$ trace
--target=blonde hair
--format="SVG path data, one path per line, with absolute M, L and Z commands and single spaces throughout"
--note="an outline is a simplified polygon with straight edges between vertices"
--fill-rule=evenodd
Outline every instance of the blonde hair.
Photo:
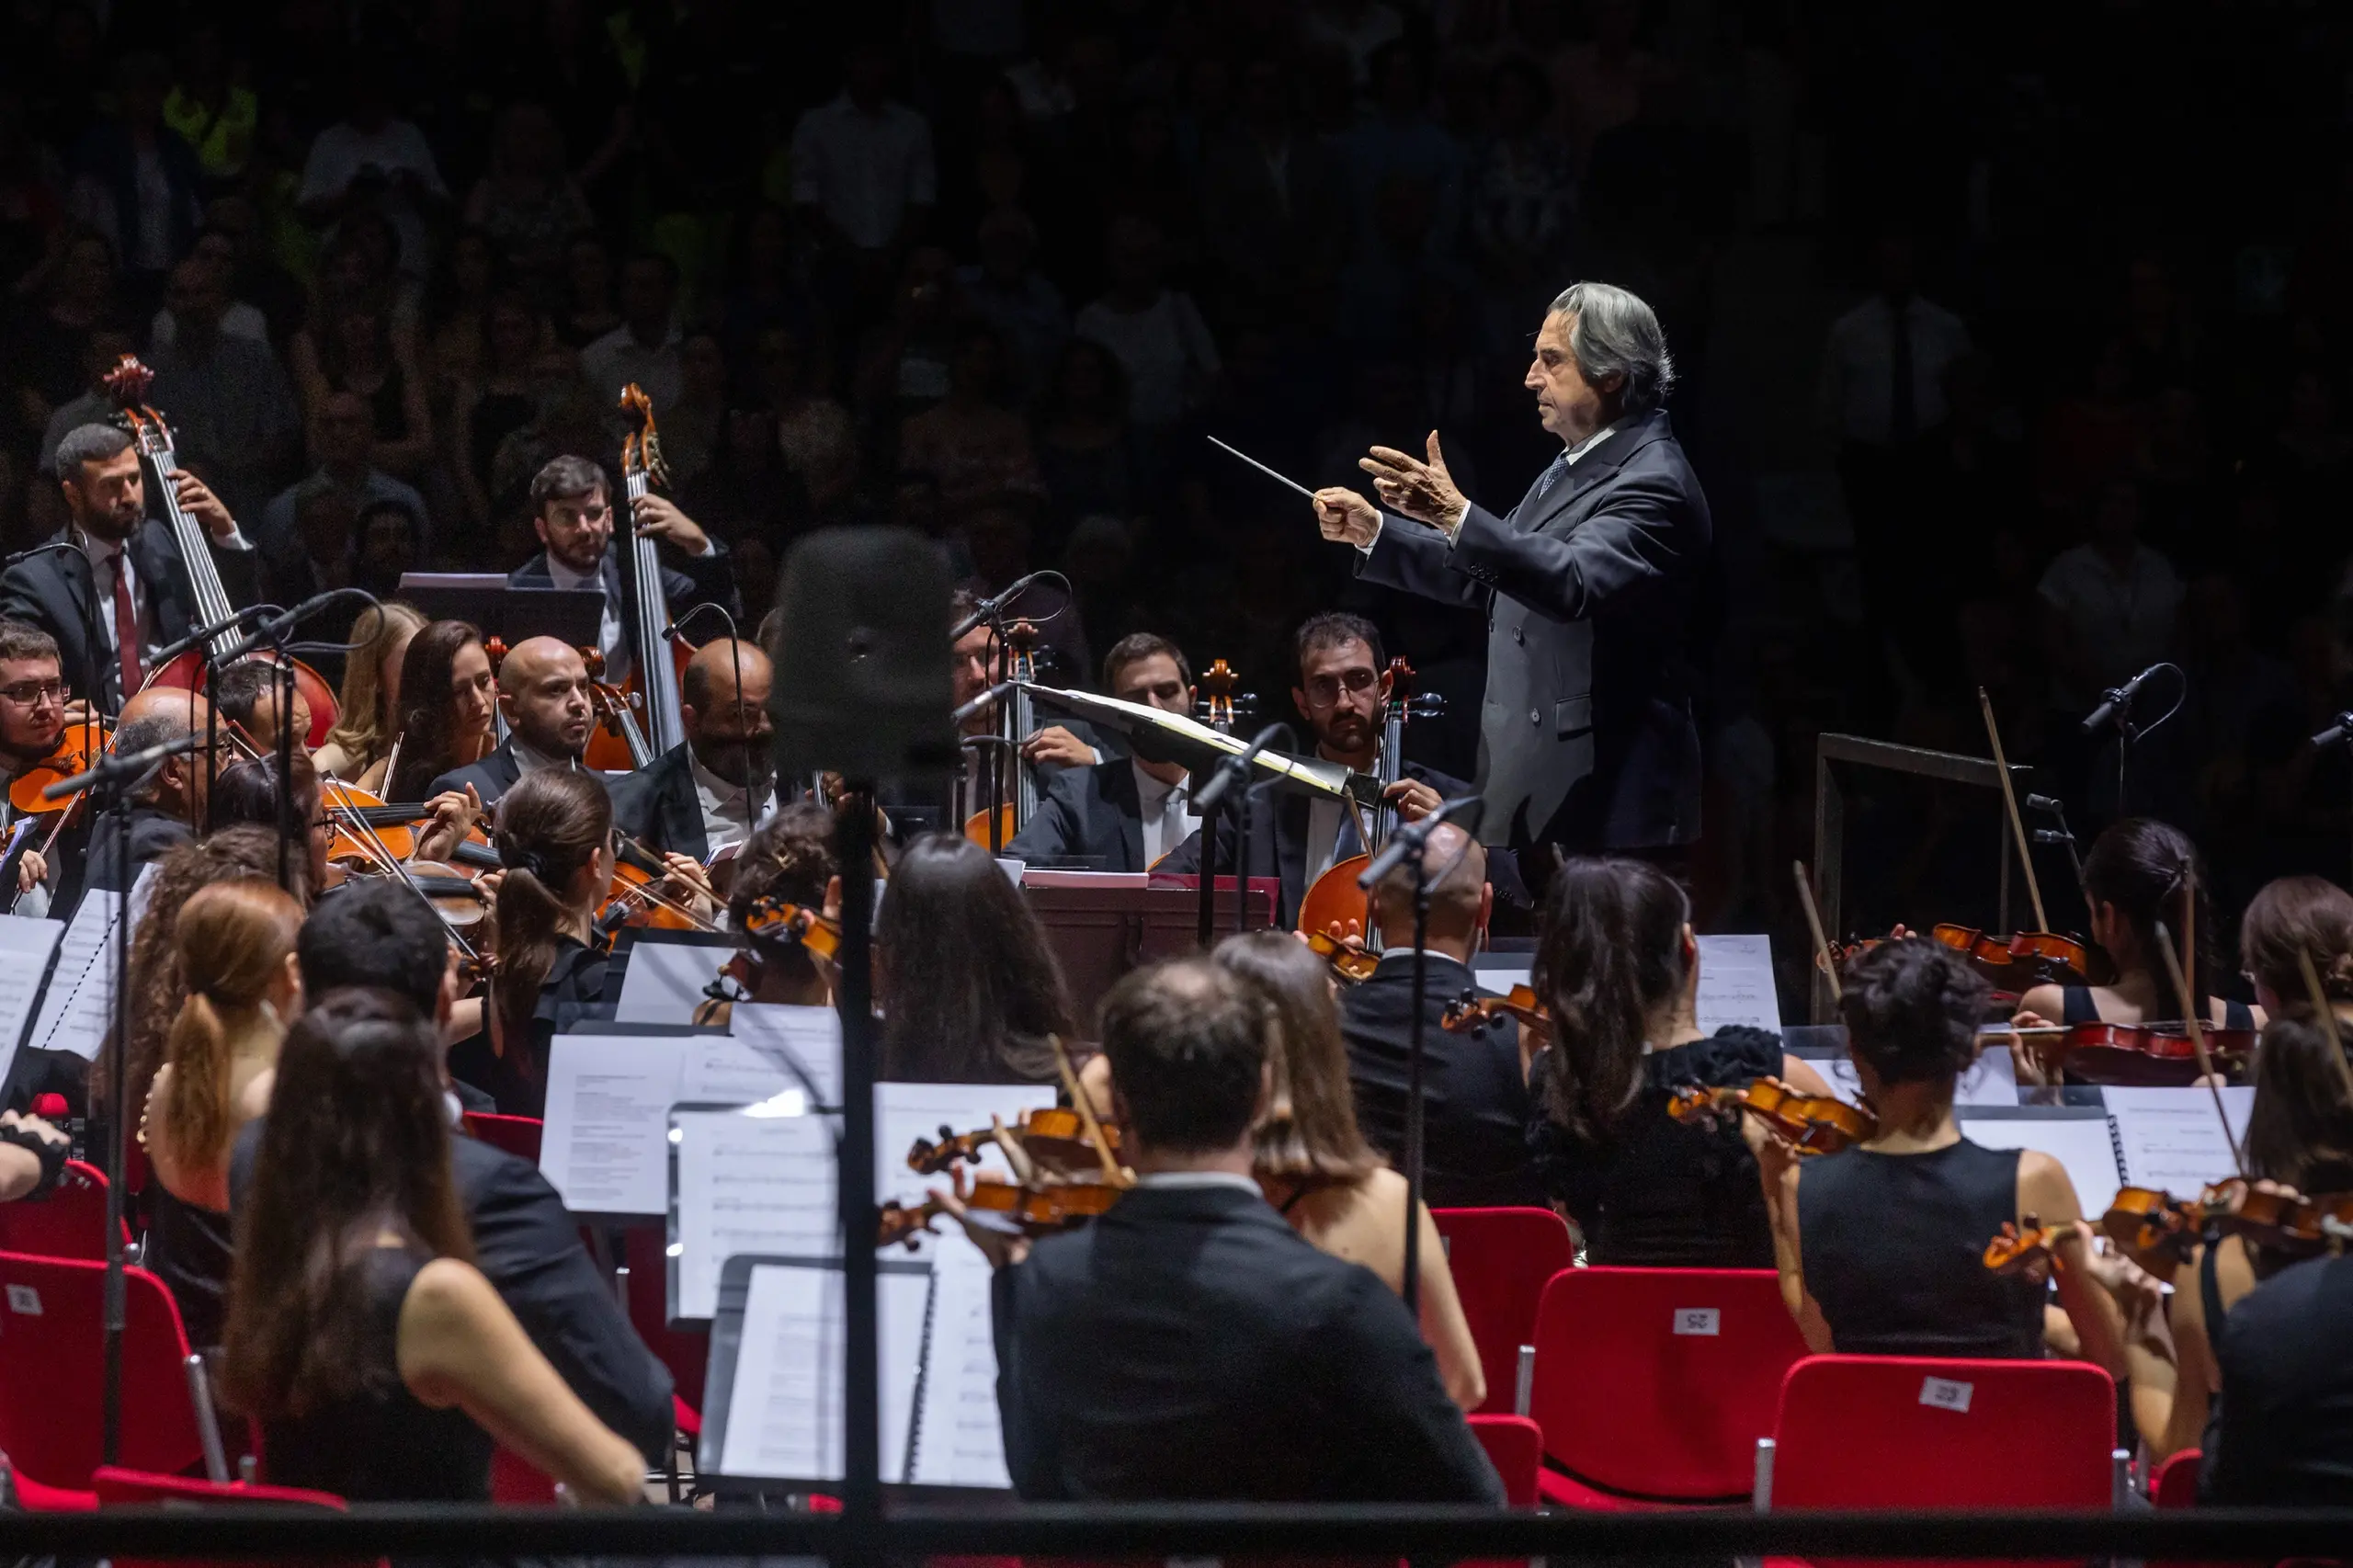
M 426 625 L 424 614 L 400 601 L 388 601 L 364 609 L 353 624 L 343 684 L 337 697 L 337 721 L 324 740 L 355 760 L 354 773 L 373 763 L 390 744 L 390 731 L 396 718 L 386 710 L 381 667 L 390 647 Z
M 197 892 L 179 912 L 174 948 L 189 989 L 165 1040 L 165 1062 L 172 1069 L 158 1111 L 175 1146 L 191 1159 L 216 1160 L 225 1152 L 232 1131 L 230 1099 L 231 1064 L 229 1018 L 256 1010 L 293 949 L 303 913 L 298 901 L 270 881 L 243 880 L 210 885 Z
M 1257 994 L 1267 1009 L 1272 1096 L 1267 1119 L 1256 1129 L 1254 1167 L 1258 1176 L 1307 1187 L 1348 1186 L 1361 1180 L 1384 1163 L 1364 1139 L 1356 1117 L 1349 1084 L 1347 1058 L 1325 962 L 1287 931 L 1262 931 L 1227 938 L 1211 955 L 1216 967 L 1239 978 Z

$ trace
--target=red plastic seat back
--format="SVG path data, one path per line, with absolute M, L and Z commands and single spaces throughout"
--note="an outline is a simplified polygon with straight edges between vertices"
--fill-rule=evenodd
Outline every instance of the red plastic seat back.
M 1546 1455 L 1578 1479 L 1631 1496 L 1677 1502 L 1744 1498 L 1752 1491 L 1756 1440 L 1770 1434 L 1784 1374 L 1805 1355 L 1805 1346 L 1781 1299 L 1777 1274 L 1763 1270 L 1584 1268 L 1558 1273 L 1543 1292 L 1535 1331 L 1536 1357 L 1529 1413 L 1542 1430 Z
M 1501 1207 L 1433 1210 L 1433 1218 L 1446 1244 L 1448 1266 L 1483 1364 L 1487 1393 L 1479 1414 L 1514 1414 L 1519 1347 L 1532 1344 L 1539 1302 L 1550 1278 L 1574 1263 L 1568 1227 L 1559 1215 L 1547 1209 Z
M 482 1112 L 467 1111 L 462 1116 L 463 1128 L 470 1136 L 529 1162 L 535 1167 L 539 1164 L 544 1123 L 539 1119 Z
M 1782 1388 L 1776 1425 L 1770 1502 L 1773 1508 L 1937 1508 L 1983 1506 L 2106 1509 L 2112 1506 L 2116 1413 L 2114 1384 L 2101 1370 L 2082 1362 L 1820 1356 L 1791 1368 Z
M 2202 1451 L 2197 1448 L 2177 1451 L 2161 1463 L 2150 1489 L 2155 1507 L 2167 1509 L 2193 1507 L 2197 1505 Z
M 346 1501 L 334 1494 L 301 1488 L 211 1481 L 112 1466 L 99 1466 L 91 1481 L 101 1507 L 155 1506 L 170 1508 L 290 1506 L 346 1512 Z M 116 1557 L 114 1568 L 249 1568 L 237 1559 L 214 1562 L 192 1559 L 142 1560 Z
M 1541 1462 L 1542 1442 L 1540 1430 L 1533 1420 L 1517 1415 L 1472 1415 L 1468 1424 L 1503 1482 L 1507 1503 L 1514 1507 L 1533 1507 L 1539 1501 L 1538 1476 Z
M 104 1261 L 108 1183 L 103 1172 L 81 1161 L 67 1161 L 58 1187 L 43 1199 L 0 1205 L 0 1250 L 44 1256 Z
M 641 1338 L 673 1374 L 675 1395 L 699 1416 L 703 1401 L 710 1340 L 708 1331 L 672 1330 L 667 1322 L 667 1261 L 664 1232 L 640 1224 L 625 1232 L 624 1256 L 629 1270 L 627 1293 L 629 1315 Z
M 16 1468 L 51 1486 L 87 1489 L 102 1457 L 103 1312 L 104 1264 L 0 1252 L 0 1446 Z M 176 1308 L 164 1284 L 141 1268 L 126 1269 L 126 1319 L 122 1380 L 121 1461 L 128 1468 L 166 1473 L 191 1469 L 202 1460 L 202 1446 L 183 1366 L 189 1350 Z

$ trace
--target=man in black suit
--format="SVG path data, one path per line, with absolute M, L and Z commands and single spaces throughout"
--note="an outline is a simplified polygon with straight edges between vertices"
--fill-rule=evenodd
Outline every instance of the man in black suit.
M 586 670 L 578 650 L 556 638 L 529 638 L 508 652 L 499 670 L 498 705 L 509 729 L 509 738 L 478 761 L 439 776 L 427 786 L 426 799 L 472 787 L 484 806 L 493 805 L 524 773 L 544 767 L 577 767 L 587 747 L 593 722 Z
M 1312 617 L 1294 633 L 1292 704 L 1315 740 L 1314 756 L 1369 775 L 1379 769 L 1384 715 L 1392 692 L 1380 632 L 1360 616 L 1327 612 Z M 1308 795 L 1270 782 L 1255 785 L 1248 793 L 1252 876 L 1280 879 L 1279 925 L 1293 924 L 1307 891 L 1334 863 L 1365 852 L 1364 827 L 1344 802 Z M 1449 800 L 1472 792 L 1470 784 L 1408 760 L 1385 794 L 1403 822 L 1415 822 Z M 1200 838 L 1197 833 L 1157 868 L 1171 874 L 1192 875 L 1199 869 Z M 1230 817 L 1220 824 L 1220 874 L 1230 873 L 1236 839 Z
M 1090 766 L 1065 767 L 1046 783 L 1035 814 L 1006 848 L 1007 856 L 1031 862 L 1075 861 L 1085 869 L 1120 872 L 1144 871 L 1199 828 L 1189 806 L 1189 773 L 1181 763 L 1148 762 L 1138 756 L 1121 756 Z M 1115 643 L 1104 658 L 1104 687 L 1118 699 L 1190 717 L 1197 693 L 1189 665 L 1175 642 L 1152 633 L 1138 631 Z
M 473 1234 L 477 1264 L 538 1346 L 597 1418 L 658 1464 L 668 1453 L 675 1426 L 671 1375 L 644 1346 L 580 1243 L 578 1228 L 553 1189 L 529 1163 L 467 1136 L 451 1140 L 452 1175 Z M 371 986 L 396 993 L 441 1023 L 447 1038 L 457 985 L 446 932 L 422 903 L 402 891 L 380 885 L 335 892 L 306 920 L 297 939 L 305 992 L 315 996 L 340 986 Z M 232 1210 L 249 1190 L 264 1123 L 257 1119 L 240 1131 L 232 1154 Z
M 1524 1143 L 1529 1111 L 1526 1060 L 1518 1026 L 1506 1017 L 1459 1034 L 1440 1027 L 1447 1006 L 1479 987 L 1469 961 L 1486 926 L 1493 902 L 1483 847 L 1450 822 L 1437 827 L 1424 846 L 1423 864 L 1432 881 L 1424 949 L 1427 968 L 1424 1009 L 1424 1174 L 1426 1200 L 1431 1207 L 1542 1206 L 1548 1201 Z M 1341 994 L 1342 1020 L 1358 1124 L 1371 1144 L 1403 1169 L 1413 1016 L 1413 871 L 1402 864 L 1375 886 L 1373 913 L 1383 950 L 1374 973 Z
M 1381 446 L 1362 460 L 1386 512 L 1345 487 L 1317 491 L 1313 503 L 1324 537 L 1357 546 L 1365 579 L 1488 613 L 1490 654 L 1482 722 L 1483 840 L 1517 848 L 1681 850 L 1698 837 L 1701 772 L 1684 641 L 1688 597 L 1711 533 L 1708 506 L 1661 405 L 1673 382 L 1673 365 L 1655 315 L 1637 296 L 1607 284 L 1585 282 L 1559 295 L 1543 323 L 1525 384 L 1536 393 L 1540 422 L 1564 447 L 1513 511 L 1501 518 L 1467 500 L 1453 484 L 1432 431 L 1426 461 Z
M 530 489 L 535 530 L 544 548 L 508 575 L 512 587 L 596 590 L 605 595 L 598 646 L 605 659 L 600 679 L 615 685 L 627 681 L 634 667 L 632 631 L 639 616 L 631 574 L 621 560 L 615 540 L 615 517 L 604 472 L 586 459 L 566 455 L 551 460 L 533 479 Z M 633 520 L 638 533 L 672 545 L 685 569 L 663 566 L 662 625 L 674 621 L 699 604 L 712 601 L 740 620 L 743 610 L 725 551 L 670 501 L 650 494 L 637 503 Z
M 122 809 L 104 812 L 94 819 L 79 880 L 69 866 L 61 884 L 58 907 L 65 910 L 83 887 L 123 891 L 116 882 L 120 840 L 129 835 L 131 886 L 146 865 L 197 836 L 196 825 L 207 821 L 209 775 L 200 752 L 191 751 L 166 759 L 128 797 Z M 121 712 L 111 744 L 117 755 L 129 756 L 155 746 L 205 733 L 210 722 L 209 699 L 191 691 L 158 687 L 136 695 Z
M 1504 1502 L 1495 1472 L 1445 1388 L 1412 1315 L 1371 1271 L 1316 1250 L 1266 1202 L 1252 1176 L 1254 1127 L 1270 1095 L 1263 1004 L 1240 978 L 1198 958 L 1144 969 L 1123 979 L 1104 1002 L 1103 1027 L 1126 1157 L 1139 1183 L 1089 1227 L 1040 1239 L 1025 1256 L 987 1232 L 975 1234 L 998 1260 L 994 1305 L 1001 1423 L 1013 1484 L 1024 1500 L 1208 1500 Z
M 149 516 L 141 460 L 128 435 L 111 426 L 93 424 L 71 431 L 58 447 L 57 473 L 70 515 L 68 526 L 42 550 L 0 573 L 0 618 L 26 622 L 48 632 L 58 642 L 69 690 L 108 714 L 118 713 L 155 666 L 155 655 L 197 627 L 194 584 L 168 524 Z M 256 603 L 257 557 L 226 508 L 195 475 L 176 468 L 169 475 L 179 506 L 205 529 L 210 562 L 233 608 Z
M 745 843 L 774 793 L 773 721 L 768 707 L 772 677 L 770 659 L 756 644 L 722 638 L 697 650 L 681 676 L 681 716 L 688 739 L 644 767 L 613 780 L 610 787 L 616 826 L 659 854 L 677 853 L 702 861 L 714 850 Z

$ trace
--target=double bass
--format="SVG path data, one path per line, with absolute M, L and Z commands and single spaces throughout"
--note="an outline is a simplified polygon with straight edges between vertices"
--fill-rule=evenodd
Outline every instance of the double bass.
M 1336 924 L 1345 930 L 1354 921 L 1370 945 L 1378 948 L 1370 915 L 1370 893 L 1357 883 L 1398 825 L 1398 809 L 1385 802 L 1376 809 L 1363 851 L 1333 863 L 1303 894 L 1296 925 L 1301 931 L 1326 931 Z M 1384 791 L 1404 777 L 1402 750 L 1405 725 L 1410 718 L 1434 718 L 1443 712 L 1443 699 L 1434 695 L 1414 696 L 1415 672 L 1403 656 L 1392 659 L 1387 671 L 1388 686 L 1377 765 L 1379 783 Z
M 999 721 L 993 746 L 997 765 L 1009 772 L 1010 789 L 1000 789 L 995 799 L 968 815 L 962 828 L 967 838 L 997 855 L 1028 824 L 1037 810 L 1037 789 L 1033 773 L 1021 765 L 1020 745 L 1035 729 L 1033 704 L 1029 688 L 1037 679 L 1036 651 L 1039 636 L 1033 622 L 1017 619 L 1005 629 L 1006 679 L 1017 684 L 995 705 Z
M 191 585 L 194 616 L 199 627 L 217 624 L 235 615 L 211 555 L 209 531 L 182 509 L 168 475 L 178 467 L 170 430 L 162 415 L 144 402 L 153 375 L 134 355 L 124 355 L 103 383 L 128 427 L 140 459 L 147 493 L 161 506 Z M 317 672 L 299 660 L 289 659 L 297 690 L 313 718 L 304 745 L 313 749 L 322 744 L 338 718 L 335 690 Z M 145 687 L 198 689 L 205 678 L 207 661 L 204 653 L 190 648 L 145 676 Z M 244 636 L 233 626 L 208 640 L 212 660 L 222 661 L 235 653 Z M 276 657 L 250 653 L 244 657 Z
M 685 742 L 680 679 L 690 653 L 683 642 L 664 637 L 668 606 L 656 540 L 637 527 L 637 503 L 667 480 L 650 397 L 633 381 L 622 389 L 619 406 L 631 426 L 621 449 L 622 504 L 614 527 L 625 531 L 627 545 L 620 559 L 632 613 L 626 628 L 633 667 L 622 691 L 627 700 L 598 702 L 600 722 L 592 734 L 586 765 L 606 771 L 636 771 Z

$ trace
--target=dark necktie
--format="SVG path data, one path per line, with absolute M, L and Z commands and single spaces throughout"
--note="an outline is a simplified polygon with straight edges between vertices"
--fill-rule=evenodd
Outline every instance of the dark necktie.
M 1557 456 L 1540 477 L 1537 483 L 1535 499 L 1539 502 L 1542 501 L 1552 488 L 1568 472 L 1570 465 L 1566 449 Z
M 142 688 L 143 678 L 137 607 L 127 581 L 124 552 L 119 550 L 110 559 L 121 700 L 126 702 Z
M 1891 301 L 1891 357 L 1890 440 L 1897 444 L 1910 441 L 1916 433 L 1912 345 L 1909 337 L 1908 301 Z

